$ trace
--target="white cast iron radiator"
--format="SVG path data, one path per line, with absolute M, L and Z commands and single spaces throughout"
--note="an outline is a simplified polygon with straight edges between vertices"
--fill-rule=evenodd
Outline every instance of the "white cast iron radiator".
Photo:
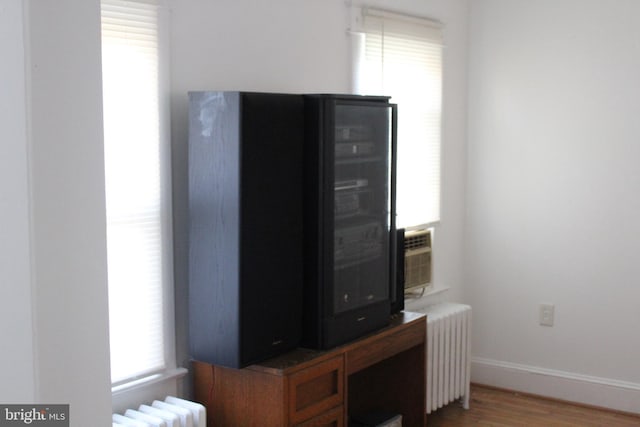
M 170 396 L 167 396 L 164 401 L 155 400 L 151 405 L 141 405 L 137 410 L 127 409 L 123 415 L 117 414 L 112 414 L 113 427 L 119 427 L 123 426 L 132 427 L 206 427 L 206 411 L 204 406 L 198 403 Z
M 464 409 L 469 409 L 470 381 L 470 354 L 472 310 L 470 306 L 456 303 L 439 303 L 425 308 L 421 311 L 427 314 L 427 376 L 426 405 L 428 414 L 457 399 L 462 399 Z

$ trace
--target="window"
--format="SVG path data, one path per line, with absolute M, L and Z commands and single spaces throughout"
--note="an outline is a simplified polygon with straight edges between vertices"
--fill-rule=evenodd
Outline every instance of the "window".
M 356 93 L 376 95 L 389 95 L 398 106 L 397 223 L 401 227 L 416 227 L 434 223 L 440 220 L 440 160 L 442 85 L 442 26 L 437 22 L 368 8 L 364 8 L 357 15 L 358 32 L 354 33 L 354 88 Z
M 117 386 L 146 376 L 160 373 L 174 367 L 173 342 L 173 314 L 171 294 L 171 252 L 168 180 L 169 174 L 164 109 L 161 103 L 162 82 L 159 64 L 159 8 L 156 0 L 101 0 L 106 202 L 109 306 L 112 386 Z

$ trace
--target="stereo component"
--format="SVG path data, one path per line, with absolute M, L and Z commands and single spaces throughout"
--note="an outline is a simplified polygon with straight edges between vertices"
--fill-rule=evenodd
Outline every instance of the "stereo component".
M 374 154 L 374 144 L 371 142 L 344 142 L 340 143 L 337 143 L 335 147 L 335 154 L 336 158 L 363 156 L 370 155 Z
M 334 239 L 334 261 L 337 268 L 343 268 L 354 262 L 358 263 L 376 258 L 381 256 L 383 248 L 382 241 L 383 236 L 381 223 L 377 222 L 369 222 L 362 224 L 357 224 L 349 227 L 335 230 Z

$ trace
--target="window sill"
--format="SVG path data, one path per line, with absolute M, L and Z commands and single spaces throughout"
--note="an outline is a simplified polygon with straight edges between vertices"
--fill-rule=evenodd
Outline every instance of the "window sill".
M 405 310 L 412 311 L 419 311 L 426 306 L 438 300 L 436 296 L 441 296 L 439 295 L 447 292 L 450 288 L 449 286 L 440 284 L 441 285 L 435 284 L 425 291 L 422 295 L 418 292 L 415 296 L 405 296 Z
M 139 379 L 131 381 L 127 383 L 112 387 L 112 395 L 116 395 L 144 387 L 154 384 L 173 379 L 177 379 L 187 374 L 187 369 L 183 368 L 177 368 L 161 373 L 155 374 Z
M 427 290 L 423 296 L 427 296 L 434 295 L 447 291 L 451 288 L 450 287 L 446 285 L 437 285 L 437 284 L 433 286 L 428 290 Z
M 189 371 L 184 368 L 177 368 L 160 373 L 152 375 L 120 385 L 112 387 L 112 408 L 114 412 L 124 412 L 127 408 L 135 409 L 142 403 L 148 404 L 155 399 L 162 398 L 168 395 L 177 395 L 178 386 L 178 380 L 185 376 Z

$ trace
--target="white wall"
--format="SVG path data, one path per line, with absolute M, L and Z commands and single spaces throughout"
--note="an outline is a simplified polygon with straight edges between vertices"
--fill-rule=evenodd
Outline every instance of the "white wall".
M 179 364 L 188 366 L 186 313 L 187 307 L 187 229 L 186 224 L 187 90 L 245 90 L 304 93 L 322 92 L 343 93 L 350 91 L 350 41 L 347 31 L 350 21 L 350 8 L 344 0 L 277 0 L 266 2 L 246 0 L 221 0 L 213 2 L 206 0 L 171 0 L 172 133 L 174 180 L 174 227 L 177 328 Z M 467 0 L 418 0 L 388 1 L 379 0 L 368 3 L 384 8 L 435 18 L 445 22 L 445 59 L 443 173 L 443 220 L 437 231 L 435 269 L 436 281 L 451 287 L 448 298 L 459 298 L 462 285 L 462 240 L 465 161 Z
M 109 364 L 101 97 L 99 0 L 33 0 L 3 2 L 0 9 L 3 94 L 0 113 L 2 136 L 2 207 L 0 216 L 3 226 L 2 247 L 2 353 L 0 399 L 4 402 L 20 400 L 24 403 L 70 403 L 71 427 L 108 425 L 111 411 Z M 5 312 L 5 288 L 16 305 Z M 4 269 L 9 260 L 16 262 Z M 9 101 L 14 108 L 6 108 Z
M 35 387 L 32 330 L 31 280 L 29 253 L 29 221 L 26 109 L 22 0 L 8 0 L 0 3 L 0 91 L 0 156 L 0 221 L 3 225 L 0 234 L 0 328 L 3 344 L 0 353 L 0 402 L 9 403 L 32 402 L 35 397 Z
M 640 169 L 637 164 L 640 157 L 640 28 L 637 24 L 640 8 L 638 1 L 572 0 L 476 0 L 471 2 L 470 29 L 468 196 L 466 296 L 474 310 L 474 380 L 587 403 L 640 412 L 640 383 L 638 326 L 640 322 L 640 264 L 636 258 L 640 251 Z M 538 326 L 538 303 L 555 303 L 555 327 Z

